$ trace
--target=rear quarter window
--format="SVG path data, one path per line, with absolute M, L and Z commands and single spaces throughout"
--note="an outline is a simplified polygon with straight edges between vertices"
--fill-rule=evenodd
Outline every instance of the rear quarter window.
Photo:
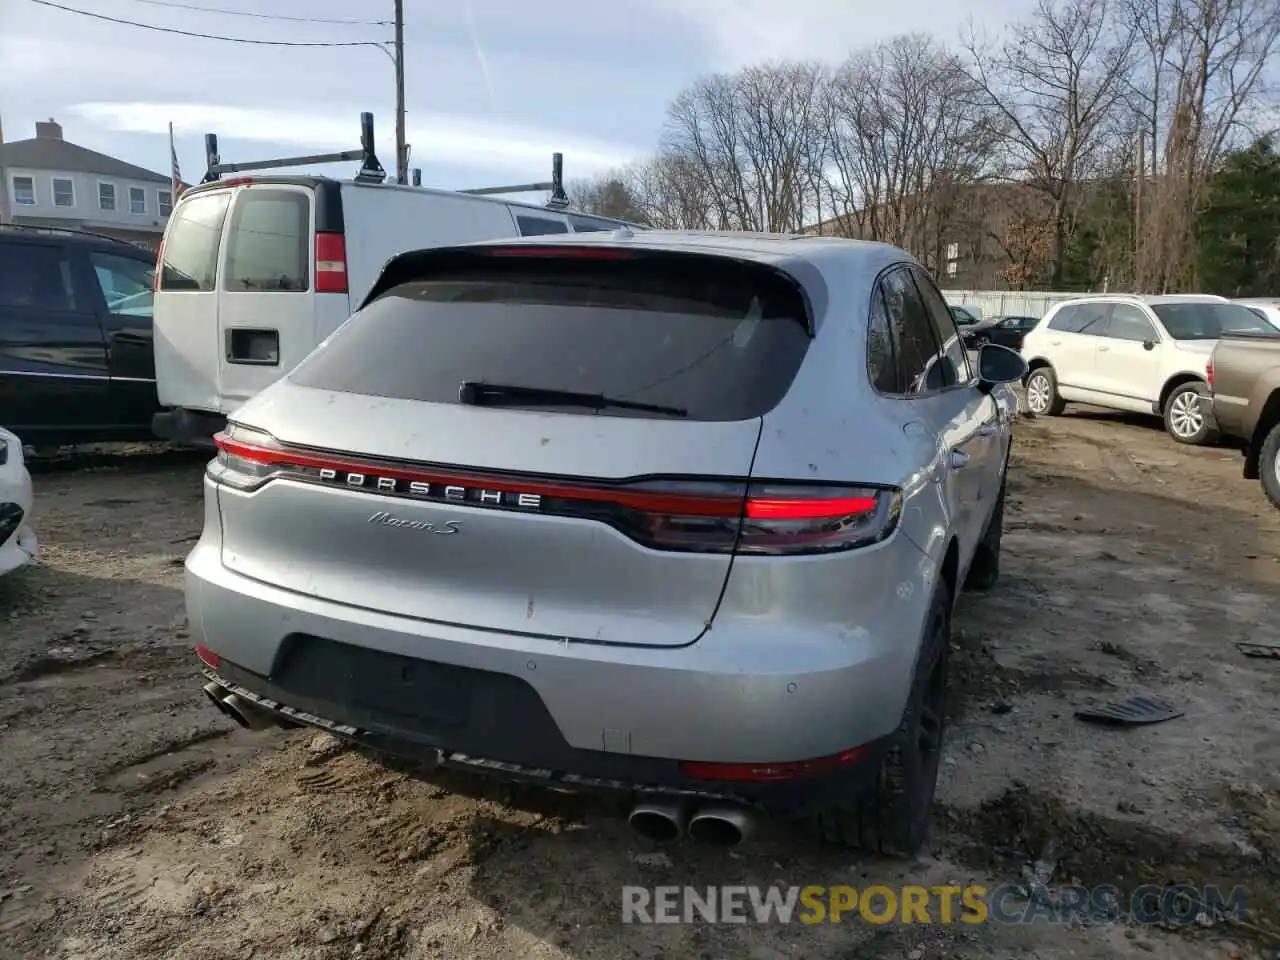
M 795 283 L 765 268 L 704 256 L 657 255 L 621 260 L 562 258 L 497 258 L 466 254 L 438 260 L 430 275 L 395 286 L 360 310 L 316 353 L 294 370 L 290 378 L 299 385 L 366 395 L 441 403 L 458 403 L 463 380 L 572 391 L 685 410 L 690 420 L 741 421 L 766 414 L 786 395 L 809 346 L 804 299 Z M 603 416 L 655 417 L 664 414 L 609 408 Z
M 165 237 L 161 270 L 160 290 L 168 292 L 205 292 L 214 290 L 220 241 L 230 197 L 229 191 L 194 196 L 182 201 L 174 211 Z

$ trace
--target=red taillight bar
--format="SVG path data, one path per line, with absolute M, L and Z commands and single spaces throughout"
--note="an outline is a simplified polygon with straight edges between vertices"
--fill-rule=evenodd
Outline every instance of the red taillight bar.
M 199 660 L 211 668 L 216 669 L 220 667 L 221 663 L 220 656 L 208 648 L 202 643 L 196 643 L 196 654 Z
M 869 512 L 877 508 L 877 500 L 873 497 L 820 498 L 789 499 L 752 497 L 746 501 L 745 516 L 751 519 L 766 520 L 803 520 L 840 517 Z
M 1214 386 L 1214 380 L 1215 374 L 1212 356 L 1206 361 L 1206 377 L 1208 386 L 1211 390 Z
M 806 496 L 791 498 L 776 495 L 747 497 L 745 480 L 740 492 L 692 493 L 557 481 L 514 479 L 390 465 L 330 455 L 266 447 L 231 438 L 225 431 L 214 438 L 219 449 L 230 455 L 261 465 L 367 474 L 406 482 L 483 488 L 491 491 L 612 504 L 648 513 L 676 516 L 747 518 L 760 521 L 819 520 L 874 512 L 879 504 L 875 496 L 837 497 Z

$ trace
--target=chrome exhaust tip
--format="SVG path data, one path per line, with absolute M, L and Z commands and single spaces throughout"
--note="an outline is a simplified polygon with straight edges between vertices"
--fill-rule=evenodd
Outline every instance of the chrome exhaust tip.
M 233 693 L 228 695 L 222 700 L 223 704 L 236 720 L 246 729 L 257 732 L 273 728 L 278 726 L 274 714 Z
M 653 800 L 641 802 L 634 807 L 628 818 L 628 822 L 636 834 L 653 842 L 661 843 L 674 841 L 684 834 L 687 821 L 687 809 L 683 803 Z
M 754 817 L 749 811 L 741 807 L 725 804 L 716 804 L 700 808 L 690 820 L 688 824 L 688 836 L 696 842 L 722 847 L 732 847 L 737 845 L 749 836 L 754 828 Z
M 237 713 L 230 709 L 225 701 L 228 696 L 227 692 L 219 685 L 211 681 L 201 688 L 212 704 L 219 712 L 233 720 L 242 727 L 248 726 L 245 722 Z

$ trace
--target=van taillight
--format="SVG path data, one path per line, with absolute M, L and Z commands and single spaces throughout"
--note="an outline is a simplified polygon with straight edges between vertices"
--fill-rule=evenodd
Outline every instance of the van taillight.
M 1215 374 L 1212 356 L 1211 355 L 1206 364 L 1206 377 L 1208 386 L 1212 390 L 1214 386 Z
M 315 244 L 315 261 L 316 293 L 348 293 L 345 243 L 344 234 L 317 232 Z

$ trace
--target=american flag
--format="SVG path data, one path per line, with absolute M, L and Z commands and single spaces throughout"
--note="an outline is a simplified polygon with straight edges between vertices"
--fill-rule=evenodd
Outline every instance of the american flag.
M 183 186 L 178 158 L 176 152 L 176 147 L 174 141 L 173 125 L 171 121 L 169 124 L 169 135 L 171 151 L 171 188 L 173 201 L 176 202 L 183 190 Z

